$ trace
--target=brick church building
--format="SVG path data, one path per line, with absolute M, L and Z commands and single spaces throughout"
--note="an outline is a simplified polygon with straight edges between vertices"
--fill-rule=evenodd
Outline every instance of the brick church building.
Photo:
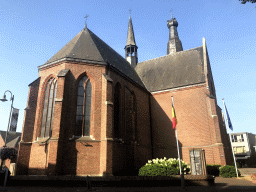
M 129 18 L 127 41 L 125 48 L 125 59 L 121 56 L 85 26 L 77 35 L 58 52 L 44 64 L 38 67 L 40 77 L 30 84 L 26 111 L 24 115 L 24 121 L 18 157 L 17 170 L 17 175 L 126 175 L 131 174 L 153 158 L 177 158 L 177 148 L 175 136 L 175 132 L 172 128 L 172 113 L 171 109 L 173 97 L 177 120 L 177 132 L 181 157 L 186 163 L 190 163 L 189 149 L 204 149 L 207 164 L 219 164 L 224 165 L 233 163 L 230 144 L 224 123 L 221 110 L 217 103 L 215 88 L 206 45 L 204 37 L 202 46 L 184 51 L 177 32 L 178 23 L 174 17 L 166 22 L 169 29 L 169 40 L 167 44 L 167 55 L 138 63 L 137 49 L 131 17 Z

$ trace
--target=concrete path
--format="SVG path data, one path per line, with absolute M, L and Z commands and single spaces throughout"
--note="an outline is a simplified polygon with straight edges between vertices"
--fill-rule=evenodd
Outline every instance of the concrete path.
M 249 176 L 254 173 L 256 173 L 256 168 L 238 168 L 238 169 L 243 177 L 243 174 L 245 176 Z
M 181 189 L 181 187 L 158 187 L 150 188 L 142 187 L 144 188 L 128 187 L 123 188 L 105 187 L 97 187 L 92 190 L 87 190 L 87 188 L 85 187 L 55 187 L 18 187 L 6 187 L 5 189 L 1 186 L 0 191 L 21 192 L 84 192 L 88 191 L 107 192 L 159 192 L 167 192 L 171 191 L 178 192 L 230 192 L 256 192 L 256 181 L 251 181 L 245 180 L 242 178 L 236 179 L 238 178 L 228 178 L 216 177 L 215 180 L 215 186 L 208 187 L 202 186 L 186 186 L 185 189 Z

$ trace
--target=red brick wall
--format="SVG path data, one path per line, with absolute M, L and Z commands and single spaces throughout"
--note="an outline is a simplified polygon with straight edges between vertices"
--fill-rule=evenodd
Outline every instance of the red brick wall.
M 121 123 L 121 137 L 123 141 L 127 139 L 127 143 L 122 143 L 115 141 L 108 141 L 107 158 L 107 169 L 109 174 L 114 174 L 124 169 L 138 169 L 145 164 L 148 160 L 152 158 L 151 136 L 150 123 L 149 98 L 149 93 L 145 90 L 143 90 L 140 86 L 136 85 L 127 79 L 123 77 L 113 70 L 109 70 L 109 75 L 114 82 L 111 83 L 112 87 L 107 89 L 113 92 L 107 91 L 113 95 L 108 97 L 108 99 L 112 99 L 113 104 L 114 102 L 114 88 L 117 83 L 120 83 L 121 87 L 121 94 L 120 92 L 121 101 L 120 105 L 121 105 L 120 119 Z M 134 93 L 135 97 L 136 107 L 136 116 L 135 131 L 129 130 L 132 127 L 126 127 L 132 124 L 126 122 L 127 116 L 126 108 L 131 107 L 126 105 L 125 96 L 125 89 L 129 90 L 128 92 Z M 137 144 L 135 144 L 132 138 L 124 132 L 128 133 L 132 133 L 136 136 Z M 107 138 L 113 138 L 115 134 L 113 131 L 107 131 Z M 108 121 L 114 121 L 114 106 L 113 106 L 111 119 L 108 119 Z M 113 130 L 114 123 L 111 123 L 109 129 L 107 130 Z M 133 142 L 128 142 L 132 140 Z
M 171 96 L 173 96 L 176 113 L 178 122 L 177 127 L 181 156 L 185 162 L 190 163 L 188 150 L 192 148 L 204 148 L 206 156 L 206 163 L 211 164 L 220 164 L 224 165 L 227 162 L 222 140 L 225 138 L 220 133 L 224 133 L 220 126 L 216 109 L 216 101 L 209 98 L 206 94 L 206 86 L 202 85 L 163 92 L 155 93 L 151 96 L 146 90 L 135 84 L 112 69 L 106 70 L 105 66 L 93 65 L 74 62 L 70 63 L 62 63 L 47 69 L 42 70 L 38 73 L 41 78 L 39 87 L 37 104 L 33 106 L 35 122 L 25 120 L 23 137 L 25 141 L 34 143 L 27 143 L 20 146 L 20 161 L 21 167 L 29 166 L 29 170 L 28 174 L 44 174 L 95 175 L 114 174 L 126 168 L 133 169 L 138 169 L 146 163 L 152 156 L 151 130 L 150 123 L 152 121 L 154 147 L 153 158 L 173 157 L 177 157 L 175 133 L 172 128 L 171 115 Z M 96 140 L 83 142 L 68 139 L 74 134 L 76 111 L 77 85 L 84 74 L 88 76 L 92 84 L 91 126 L 90 133 Z M 52 137 L 48 145 L 41 145 L 35 142 L 40 135 L 42 112 L 45 86 L 47 82 L 51 77 L 56 78 L 58 83 L 57 94 L 56 98 L 64 100 L 55 103 L 54 119 Z M 128 141 L 124 144 L 113 140 L 114 134 L 113 130 L 114 120 L 114 87 L 119 82 L 121 86 L 121 110 L 120 114 L 121 124 L 121 139 Z M 136 122 L 135 131 L 131 131 L 127 125 L 127 104 L 125 104 L 125 88 L 134 94 L 136 99 Z M 71 71 L 64 77 L 58 77 L 58 73 L 63 69 L 68 69 Z M 137 145 L 131 138 L 127 140 L 127 133 L 136 134 Z M 104 76 L 107 71 L 109 79 Z M 34 123 L 34 130 L 30 129 Z M 25 168 L 20 172 L 25 173 Z M 30 145 L 32 145 L 31 150 L 30 154 Z
M 23 122 L 23 126 L 22 130 L 21 141 L 19 147 L 17 162 L 17 168 L 16 173 L 21 175 L 25 175 L 28 173 L 29 161 L 30 159 L 31 143 L 33 140 L 34 127 L 35 119 L 35 114 L 37 107 L 38 94 L 40 81 L 40 77 L 38 79 L 31 83 L 29 87 L 29 91 L 27 103 L 27 107 L 29 107 L 25 112 Z
M 145 164 L 152 157 L 150 121 L 149 106 L 149 93 L 116 72 L 112 69 L 108 71 L 108 75 L 113 81 L 108 80 L 104 75 L 107 72 L 105 66 L 73 62 L 69 63 L 63 62 L 49 68 L 39 71 L 40 81 L 37 104 L 33 106 L 35 121 L 33 129 L 29 131 L 34 134 L 29 136 L 26 141 L 31 143 L 24 143 L 20 149 L 20 154 L 25 154 L 31 158 L 25 159 L 20 156 L 20 165 L 28 164 L 29 169 L 28 174 L 39 175 L 46 174 L 89 175 L 97 175 L 112 174 L 123 169 L 128 166 L 134 169 L 138 169 Z M 121 85 L 122 92 L 121 96 L 124 101 L 124 88 L 126 87 L 135 95 L 137 107 L 136 129 L 137 141 L 139 145 L 132 143 L 121 144 L 117 141 L 113 141 L 113 112 L 114 108 L 113 103 L 114 86 L 118 81 Z M 88 141 L 69 140 L 74 133 L 76 114 L 77 85 L 80 79 L 85 73 L 91 81 L 92 87 L 91 122 L 90 133 L 96 140 Z M 48 144 L 41 144 L 36 141 L 40 134 L 45 85 L 51 77 L 56 78 L 58 85 L 56 98 L 64 100 L 55 103 L 54 116 L 54 120 L 52 130 L 52 137 Z M 64 69 L 68 69 L 71 71 L 64 77 L 58 77 L 59 72 Z M 122 130 L 129 131 L 128 127 L 124 127 L 125 117 L 125 113 L 122 112 Z M 24 136 L 28 135 L 29 123 L 24 123 Z M 125 111 L 126 106 L 123 102 L 122 111 Z M 25 152 L 31 144 L 31 151 Z M 133 162 L 129 160 L 132 156 Z
M 173 95 L 175 109 L 177 120 L 177 132 L 181 156 L 186 163 L 190 163 L 189 154 L 189 149 L 196 148 L 202 148 L 205 150 L 206 160 L 206 164 L 219 164 L 223 165 L 226 164 L 222 141 L 221 139 L 219 123 L 217 126 L 215 120 L 218 118 L 214 110 L 216 111 L 215 99 L 210 99 L 206 94 L 206 85 L 200 85 L 198 86 L 190 87 L 163 92 L 155 93 L 151 99 L 152 107 L 152 121 L 154 140 L 153 138 L 155 150 L 154 153 L 154 158 L 173 157 L 177 155 L 175 132 L 172 128 L 172 121 L 171 123 L 172 115 L 172 97 Z
M 2 136 L 0 136 L 0 146 L 3 147 L 4 145 L 4 138 L 3 140 Z
M 76 63 L 66 64 L 66 68 L 70 70 L 70 74 L 68 78 L 68 91 L 64 94 L 68 95 L 69 110 L 68 125 L 66 128 L 65 134 L 63 138 L 64 142 L 63 163 L 62 169 L 65 174 L 72 174 L 85 175 L 87 174 L 92 175 L 96 175 L 100 174 L 100 145 L 98 141 L 102 140 L 101 139 L 101 116 L 102 108 L 101 110 L 102 92 L 102 73 L 105 73 L 105 66 L 92 65 L 88 65 Z M 82 142 L 70 141 L 69 140 L 74 133 L 76 113 L 77 84 L 82 76 L 86 73 L 92 84 L 91 117 L 90 135 L 92 135 L 95 139 L 95 141 Z M 74 164 L 77 166 L 74 172 Z M 66 156 L 69 153 L 73 154 L 66 157 Z M 69 163 L 73 161 L 73 165 Z M 73 167 L 73 169 L 69 167 Z

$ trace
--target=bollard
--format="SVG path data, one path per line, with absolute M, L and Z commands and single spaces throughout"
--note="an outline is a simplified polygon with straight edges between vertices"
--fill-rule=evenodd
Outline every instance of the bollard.
M 5 173 L 4 186 L 5 188 L 6 185 L 9 172 L 9 170 L 6 166 L 1 172 Z
M 87 186 L 87 190 L 90 190 L 91 188 L 91 183 L 90 183 L 88 175 L 87 174 L 86 180 Z
M 181 178 L 181 189 L 184 189 L 185 185 L 184 172 L 185 171 L 182 171 Z

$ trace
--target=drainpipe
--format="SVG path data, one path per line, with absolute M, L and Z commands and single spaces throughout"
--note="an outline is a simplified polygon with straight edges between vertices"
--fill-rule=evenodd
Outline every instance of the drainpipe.
M 153 131 L 152 124 L 151 109 L 151 99 L 150 101 L 151 94 L 149 94 L 149 110 L 150 120 L 150 124 L 151 138 L 151 144 L 152 154 L 152 158 L 150 159 L 153 159 L 153 151 L 154 153 L 153 144 Z

